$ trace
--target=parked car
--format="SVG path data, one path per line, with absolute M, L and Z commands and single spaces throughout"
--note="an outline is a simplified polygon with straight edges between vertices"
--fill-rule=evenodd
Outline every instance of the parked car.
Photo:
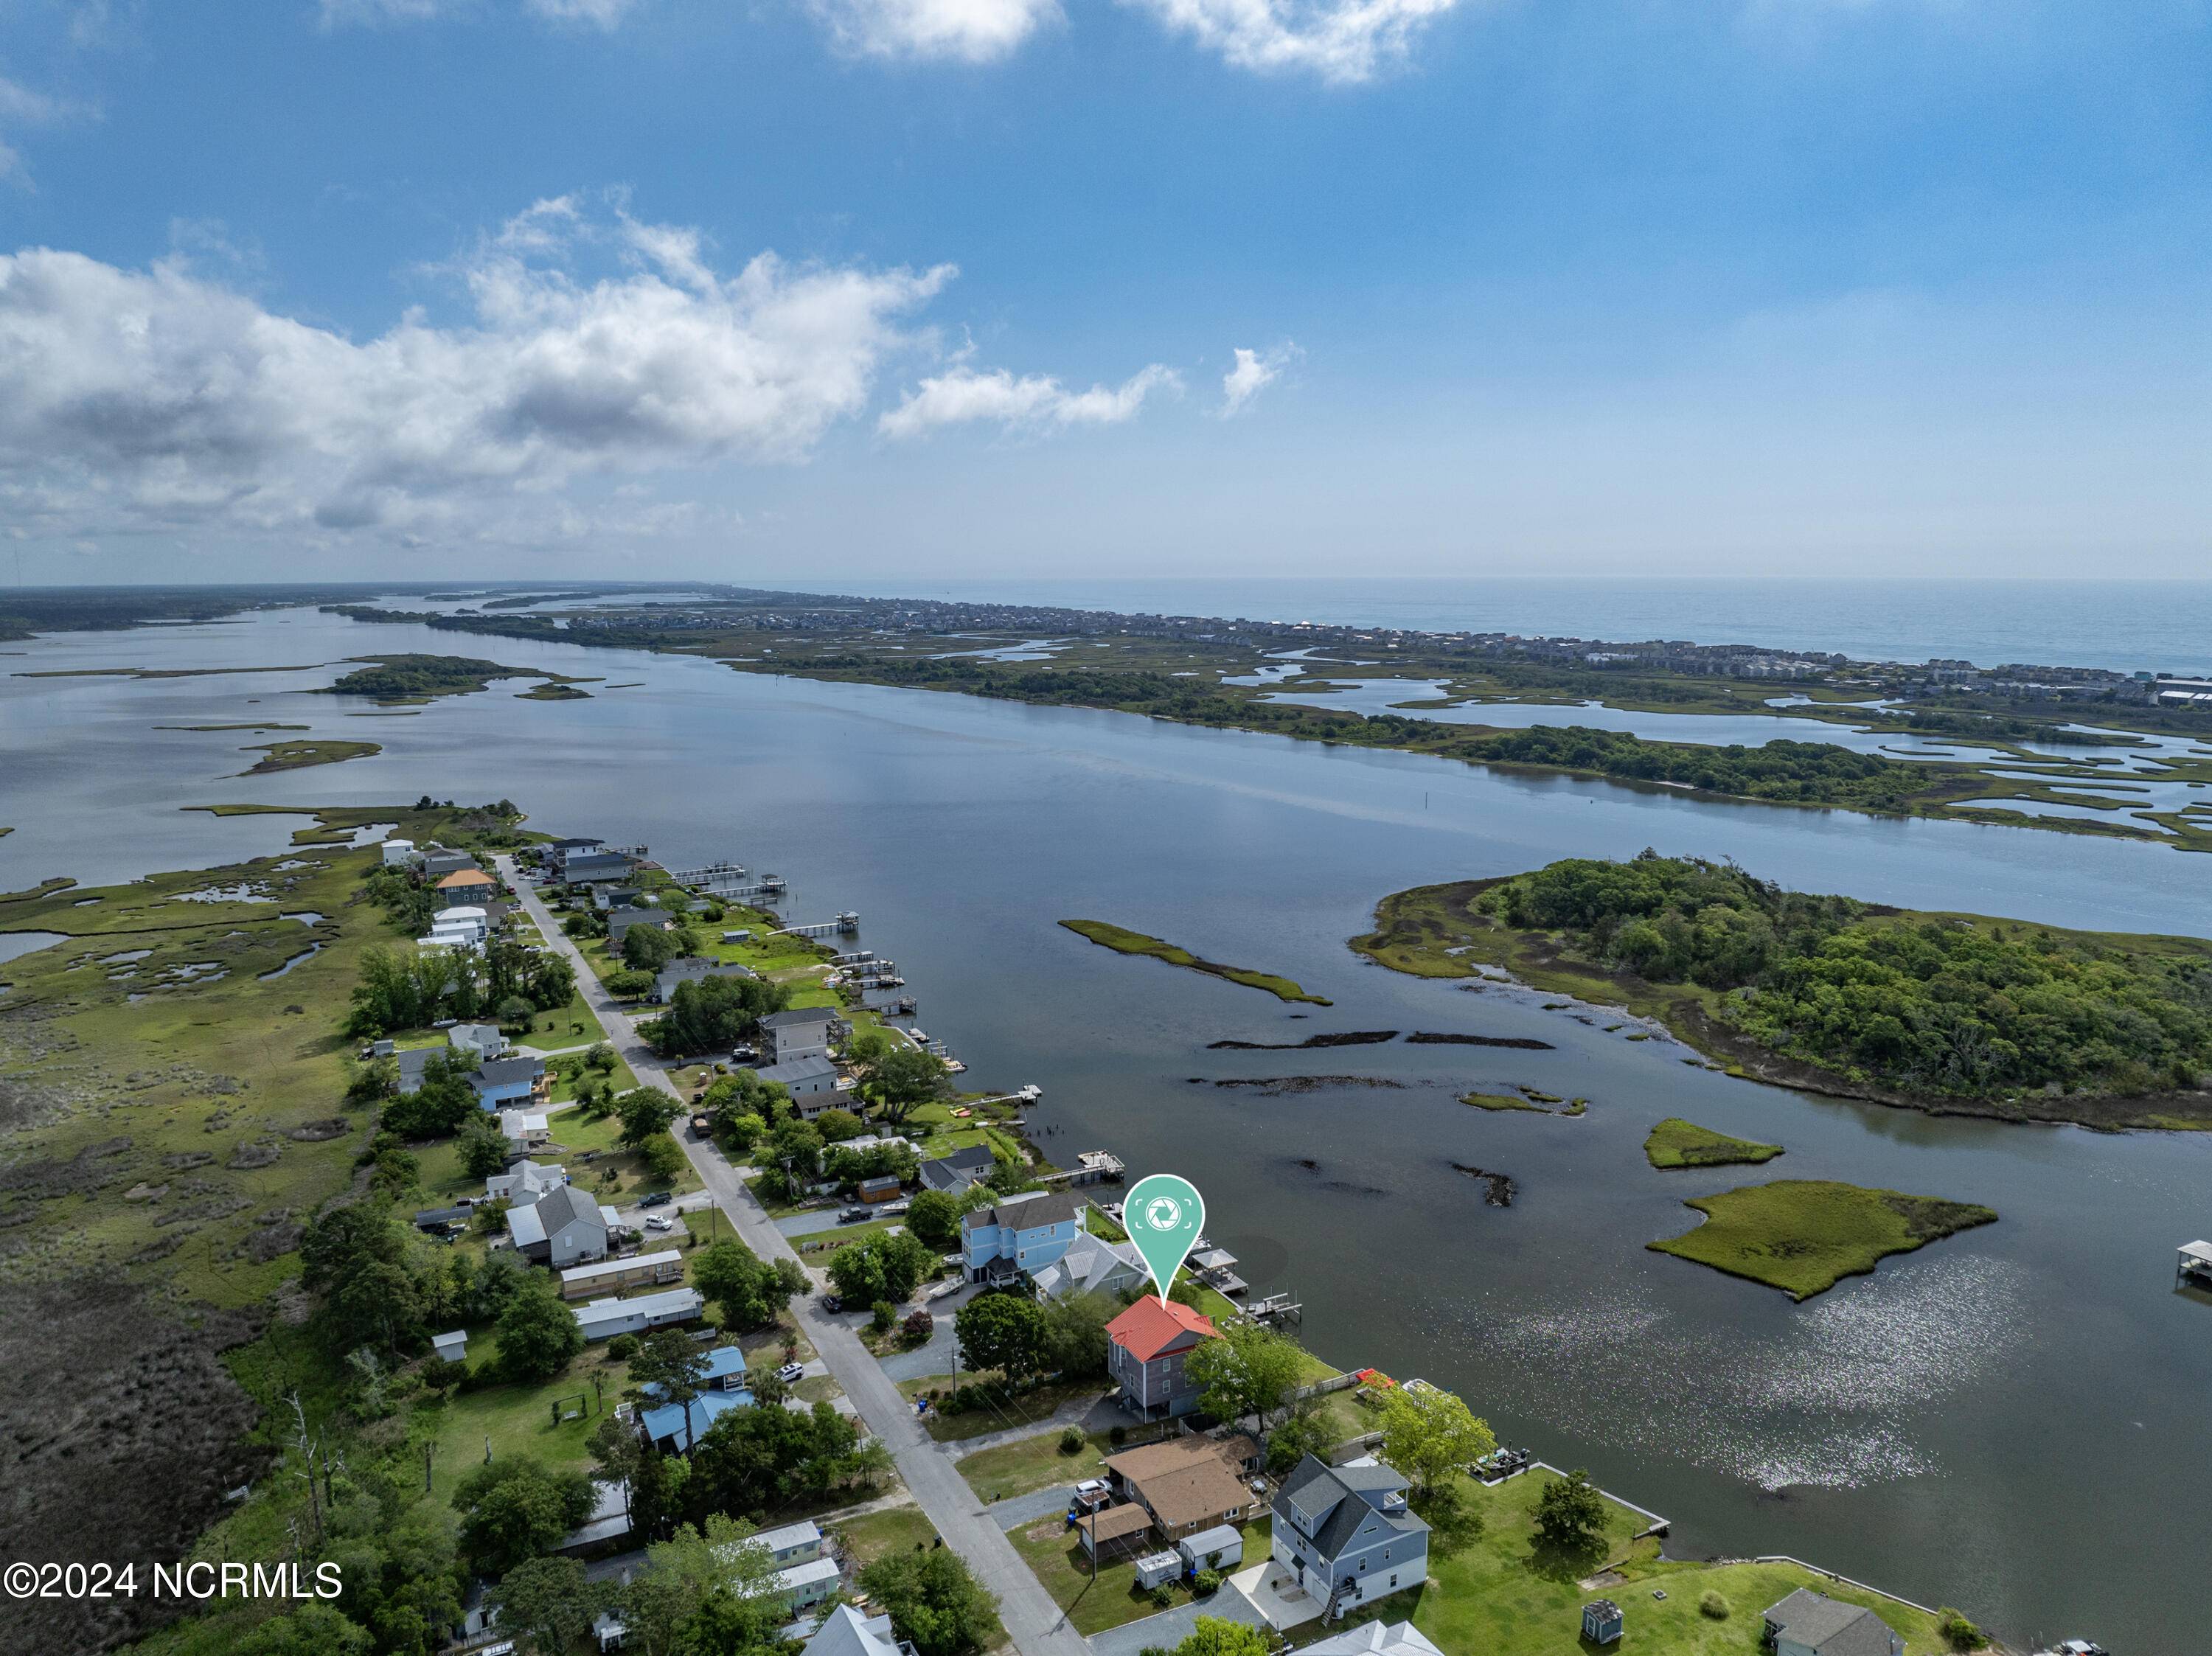
M 731 1062 L 741 1065 L 752 1065 L 757 1062 L 759 1056 L 758 1048 L 750 1045 L 740 1045 L 732 1049 Z
M 854 1223 L 867 1222 L 874 1216 L 872 1208 L 864 1205 L 856 1205 L 845 1208 L 839 1211 L 838 1217 L 841 1223 Z
M 672 1193 L 665 1190 L 647 1193 L 639 1198 L 638 1206 L 642 1207 L 652 1207 L 668 1204 L 672 1199 Z
M 822 1309 L 825 1312 L 833 1313 L 842 1311 L 842 1298 L 835 1293 L 824 1290 L 819 1297 Z
M 804 1375 L 803 1366 L 795 1362 L 783 1365 L 777 1371 L 777 1379 L 787 1385 L 796 1384 Z
M 656 1232 L 670 1232 L 674 1228 L 674 1220 L 664 1215 L 655 1214 L 647 1216 L 644 1222 L 647 1228 Z

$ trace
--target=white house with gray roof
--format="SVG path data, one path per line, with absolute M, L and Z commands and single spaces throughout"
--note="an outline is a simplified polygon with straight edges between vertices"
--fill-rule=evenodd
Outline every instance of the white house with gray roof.
M 1073 1295 L 1099 1293 L 1118 1295 L 1142 1287 L 1149 1281 L 1149 1271 L 1141 1255 L 1131 1243 L 1112 1241 L 1079 1231 L 1059 1259 L 1032 1272 L 1033 1287 L 1040 1301 L 1057 1300 Z
M 1291 1473 L 1273 1501 L 1272 1556 L 1311 1595 L 1326 1599 L 1326 1615 L 1336 1617 L 1350 1607 L 1422 1584 L 1426 1575 L 1430 1527 L 1407 1506 L 1407 1478 L 1370 1456 L 1334 1468 L 1309 1453 Z
M 487 1199 L 507 1201 L 512 1206 L 526 1206 L 536 1203 L 541 1197 L 569 1183 L 563 1168 L 557 1164 L 540 1164 L 521 1157 L 512 1161 L 505 1173 L 491 1176 L 487 1181 Z
M 758 1028 L 771 1045 L 773 1060 L 777 1065 L 807 1058 L 827 1058 L 831 1042 L 839 1032 L 841 1020 L 830 1007 L 811 1007 L 779 1011 L 761 1018 Z

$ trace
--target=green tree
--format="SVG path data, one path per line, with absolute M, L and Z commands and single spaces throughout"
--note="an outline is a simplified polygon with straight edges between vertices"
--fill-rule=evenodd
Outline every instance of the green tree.
M 604 986 L 610 995 L 621 999 L 636 999 L 650 992 L 656 984 L 654 973 L 641 969 L 623 968 L 609 973 L 604 980 Z
M 654 974 L 682 953 L 678 937 L 658 925 L 641 922 L 627 928 L 619 953 L 625 967 L 649 974 Z
M 1044 1364 L 1047 1327 L 1045 1314 L 1035 1300 L 1025 1294 L 993 1290 L 976 1295 L 956 1313 L 954 1321 L 963 1362 L 972 1370 L 1000 1370 L 1010 1382 L 1018 1385 L 1039 1374 Z
M 582 1057 L 585 1067 L 603 1074 L 611 1074 L 617 1067 L 619 1060 L 614 1048 L 607 1041 L 602 1040 L 592 1045 Z
M 1201 1616 L 1196 1619 L 1193 1631 L 1175 1647 L 1174 1656 L 1269 1656 L 1269 1641 L 1261 1629 L 1242 1622 L 1222 1617 Z
M 929 1052 L 901 1042 L 864 1061 L 860 1069 L 860 1091 L 874 1106 L 882 1121 L 893 1125 L 903 1123 L 921 1106 L 945 1099 L 950 1093 L 949 1076 L 943 1061 Z
M 285 1615 L 249 1629 L 228 1647 L 236 1656 L 370 1656 L 377 1643 L 371 1632 L 329 1604 L 309 1600 Z
M 506 1572 L 493 1594 L 501 1612 L 501 1626 L 526 1636 L 539 1651 L 563 1652 L 583 1639 L 608 1598 L 603 1588 L 587 1578 L 582 1560 L 562 1557 L 529 1557 Z
M 724 1236 L 692 1257 L 691 1283 L 720 1309 L 725 1329 L 741 1331 L 762 1327 L 774 1321 L 794 1295 L 805 1291 L 806 1277 L 793 1260 L 779 1259 L 771 1265 L 758 1259 L 740 1240 Z
M 690 1405 L 701 1392 L 710 1363 L 707 1351 L 679 1329 L 665 1329 L 646 1335 L 629 1362 L 629 1376 L 642 1395 L 665 1403 L 686 1407 L 686 1452 L 693 1447 Z
M 510 1456 L 474 1469 L 457 1484 L 452 1504 L 460 1515 L 460 1549 L 473 1568 L 488 1574 L 502 1574 L 527 1560 L 550 1553 L 565 1535 L 586 1521 L 596 1501 L 590 1480 L 579 1471 L 552 1470 L 528 1456 Z
M 1044 1368 L 1067 1380 L 1103 1376 L 1108 1361 L 1107 1326 L 1122 1307 L 1103 1294 L 1067 1295 L 1045 1307 Z
M 1570 1556 L 1594 1553 L 1604 1542 L 1607 1518 L 1601 1494 L 1589 1483 L 1585 1471 L 1577 1468 L 1565 1478 L 1554 1478 L 1540 1493 L 1535 1519 L 1535 1532 L 1540 1546 Z
M 621 1592 L 621 1611 L 624 1624 L 646 1656 L 701 1648 L 703 1635 L 715 1635 L 708 1648 L 758 1652 L 773 1647 L 775 1628 L 781 1617 L 775 1586 L 776 1567 L 771 1552 L 754 1539 L 754 1526 L 719 1513 L 708 1516 L 702 1526 L 682 1525 L 672 1538 L 649 1547 L 645 1562 Z M 757 1611 L 758 1623 L 743 1627 L 740 1642 L 725 1646 L 732 1628 L 731 1606 Z M 730 1604 L 711 1613 L 708 1606 L 720 1598 Z
M 585 1336 L 570 1307 L 561 1298 L 550 1277 L 530 1271 L 517 1282 L 496 1321 L 501 1371 L 516 1381 L 545 1381 L 562 1371 L 586 1346 Z
M 462 1169 L 472 1179 L 486 1180 L 505 1170 L 513 1155 L 507 1141 L 491 1118 L 478 1111 L 474 1120 L 465 1124 L 456 1140 Z
M 1267 1435 L 1268 1471 L 1279 1477 L 1288 1474 L 1308 1453 L 1325 1460 L 1339 1435 L 1331 1427 L 1319 1405 L 1310 1399 L 1293 1404 L 1288 1415 Z
M 834 1107 L 823 1112 L 817 1119 L 816 1125 L 826 1143 L 834 1143 L 860 1136 L 864 1131 L 864 1125 L 857 1115 L 842 1108 Z
M 613 1109 L 621 1123 L 621 1143 L 631 1148 L 640 1147 L 654 1136 L 665 1133 L 679 1108 L 675 1100 L 657 1088 L 640 1087 L 620 1095 L 614 1101 Z
M 858 1580 L 864 1592 L 890 1617 L 897 1636 L 912 1642 L 921 1656 L 958 1656 L 994 1641 L 998 1635 L 997 1600 L 976 1581 L 964 1561 L 949 1547 L 915 1551 L 890 1552 L 863 1568 Z
M 881 1299 L 898 1303 L 909 1298 L 921 1281 L 938 1269 L 938 1257 L 913 1236 L 902 1231 L 895 1234 L 876 1233 L 833 1253 L 826 1268 L 842 1298 L 853 1304 L 872 1304 Z
M 1203 1341 L 1186 1357 L 1185 1375 L 1201 1390 L 1201 1407 L 1221 1420 L 1236 1421 L 1252 1415 L 1265 1430 L 1270 1416 L 1283 1406 L 1301 1380 L 1305 1365 L 1304 1354 L 1294 1343 L 1256 1322 L 1226 1325 L 1220 1338 Z
M 933 1189 L 921 1191 L 912 1198 L 905 1228 L 926 1245 L 940 1253 L 950 1250 L 958 1240 L 962 1207 L 951 1193 Z
M 450 1136 L 483 1113 L 466 1077 L 477 1066 L 473 1057 L 455 1052 L 442 1052 L 428 1060 L 416 1092 L 394 1097 L 384 1106 L 380 1124 L 385 1130 L 409 1140 L 423 1140 Z
M 824 1402 L 804 1412 L 778 1406 L 726 1411 L 701 1435 L 692 1454 L 683 1496 L 687 1514 L 699 1520 L 718 1511 L 757 1519 L 797 1498 L 825 1493 L 851 1475 L 858 1434 L 853 1423 Z
M 1442 1487 L 1462 1467 L 1492 1453 L 1497 1447 L 1493 1432 L 1455 1394 L 1430 1386 L 1386 1389 L 1382 1400 L 1384 1459 L 1405 1473 L 1423 1491 Z
M 668 1132 L 663 1131 L 651 1136 L 637 1147 L 641 1168 L 648 1179 L 656 1185 L 666 1185 L 674 1180 L 686 1165 L 683 1149 Z

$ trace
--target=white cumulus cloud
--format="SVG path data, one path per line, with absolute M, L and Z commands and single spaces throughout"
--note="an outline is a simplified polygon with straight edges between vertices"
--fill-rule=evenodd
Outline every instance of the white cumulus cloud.
M 1005 370 L 980 371 L 963 364 L 926 379 L 878 421 L 880 432 L 893 438 L 911 438 L 951 424 L 994 423 L 1007 428 L 1061 428 L 1073 426 L 1121 424 L 1134 417 L 1153 391 L 1180 391 L 1181 381 L 1174 371 L 1160 364 L 1149 365 L 1117 386 L 1096 385 L 1085 391 L 1069 391 L 1057 378 L 1043 375 L 1015 376 Z
M 809 0 L 812 9 L 840 45 L 851 52 L 882 58 L 990 62 L 1006 58 L 1038 28 L 1062 16 L 1057 0 Z
M 1222 418 L 1232 417 L 1243 409 L 1258 393 L 1279 379 L 1285 369 L 1304 354 L 1294 342 L 1285 342 L 1264 352 L 1243 348 L 1235 348 L 1233 367 L 1222 377 L 1223 402 L 1218 411 Z
M 1305 72 L 1333 83 L 1367 82 L 1406 58 L 1413 36 L 1431 20 L 1452 9 L 1456 0 L 1127 0 L 1152 12 L 1173 31 L 1186 35 L 1237 67 L 1264 72 Z
M 468 297 L 467 319 L 441 327 L 416 312 L 367 341 L 281 315 L 173 258 L 137 271 L 50 248 L 0 257 L 0 521 L 54 534 L 127 532 L 167 525 L 212 524 L 276 531 L 372 529 L 404 538 L 459 530 L 583 476 L 735 458 L 781 463 L 803 458 L 833 424 L 864 413 L 887 355 L 913 343 L 902 320 L 939 293 L 955 270 L 794 266 L 763 252 L 726 277 L 708 267 L 696 234 L 629 220 L 593 226 L 568 202 L 541 203 L 448 270 Z M 620 268 L 587 280 L 561 261 L 565 244 L 592 240 L 617 252 Z

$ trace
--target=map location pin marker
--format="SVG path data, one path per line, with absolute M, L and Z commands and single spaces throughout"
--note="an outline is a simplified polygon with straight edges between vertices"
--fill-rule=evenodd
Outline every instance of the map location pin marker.
M 1144 1258 L 1163 1303 L 1166 1302 L 1170 1282 L 1202 1232 L 1206 1214 L 1204 1198 L 1189 1181 L 1173 1174 L 1152 1174 L 1139 1180 L 1129 1192 L 1124 1204 L 1124 1224 L 1131 1241 Z

